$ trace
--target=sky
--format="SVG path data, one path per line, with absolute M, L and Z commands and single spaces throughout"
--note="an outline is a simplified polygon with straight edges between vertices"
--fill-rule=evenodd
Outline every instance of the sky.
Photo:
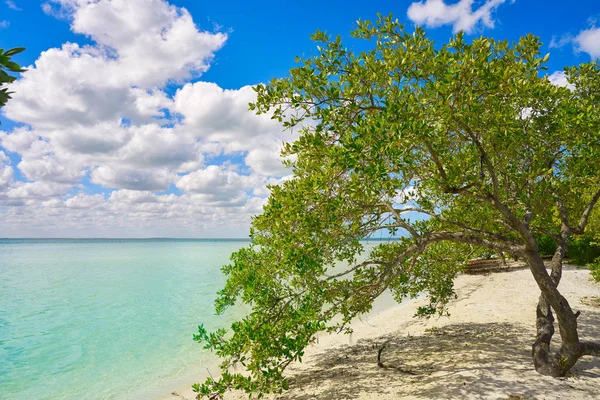
M 329 0 L 315 3 L 302 1 L 94 0 L 0 0 L 0 48 L 27 47 L 15 60 L 27 69 L 12 86 L 13 98 L 0 112 L 0 237 L 247 237 L 252 216 L 260 212 L 269 194 L 267 184 L 278 184 L 290 176 L 278 157 L 283 141 L 293 141 L 297 133 L 285 131 L 267 115 L 256 116 L 247 107 L 255 98 L 252 86 L 287 74 L 297 56 L 314 55 L 317 50 L 309 35 L 319 29 L 346 39 L 358 19 L 375 19 L 377 13 L 395 15 L 409 31 L 421 25 L 436 42 L 443 45 L 456 32 L 463 30 L 469 40 L 483 35 L 513 41 L 530 32 L 540 37 L 550 55 L 548 76 L 555 84 L 566 85 L 562 68 L 600 58 L 600 2 L 596 0 L 469 0 L 379 1 Z

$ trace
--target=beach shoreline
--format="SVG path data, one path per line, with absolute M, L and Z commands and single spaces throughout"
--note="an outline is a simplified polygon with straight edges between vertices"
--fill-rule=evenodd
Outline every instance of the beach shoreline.
M 265 398 L 297 399 L 431 399 L 435 398 L 496 399 L 589 399 L 600 398 L 600 362 L 589 357 L 582 358 L 572 371 L 572 377 L 557 379 L 543 376 L 534 372 L 530 354 L 531 344 L 534 340 L 535 307 L 539 293 L 528 269 L 515 269 L 510 271 L 483 275 L 460 275 L 455 282 L 457 298 L 449 304 L 450 317 L 412 318 L 418 306 L 425 303 L 427 299 L 421 298 L 393 305 L 390 298 L 380 300 L 372 312 L 353 322 L 353 335 L 320 335 L 316 344 L 308 348 L 303 363 L 296 363 L 289 368 L 290 390 L 281 395 Z M 585 296 L 600 296 L 600 285 L 591 282 L 589 271 L 566 266 L 561 283 L 561 290 L 574 309 L 582 312 L 579 320 L 582 339 L 597 339 L 600 334 L 600 308 L 585 302 Z M 189 400 L 196 398 L 189 383 L 156 398 L 164 400 L 184 399 Z M 388 343 L 382 354 L 383 369 L 377 366 L 377 351 L 384 343 Z M 229 393 L 225 399 L 235 400 L 247 398 L 244 393 Z

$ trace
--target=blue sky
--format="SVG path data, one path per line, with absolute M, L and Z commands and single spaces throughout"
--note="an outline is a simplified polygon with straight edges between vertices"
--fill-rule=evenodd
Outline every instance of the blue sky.
M 413 25 L 406 15 L 411 1 L 321 1 L 318 9 L 314 9 L 305 2 L 257 1 L 229 1 L 215 2 L 180 0 L 169 3 L 188 9 L 200 29 L 213 29 L 215 24 L 221 25 L 223 30 L 231 32 L 226 45 L 216 56 L 215 62 L 202 79 L 219 83 L 224 88 L 235 89 L 250 83 L 263 82 L 274 76 L 283 76 L 293 64 L 294 55 L 308 54 L 315 49 L 308 36 L 317 29 L 346 36 L 357 19 L 374 19 L 377 12 L 387 14 L 392 13 L 409 26 Z M 519 36 L 529 33 L 539 36 L 547 46 L 554 37 L 560 37 L 566 34 L 576 35 L 582 30 L 594 25 L 594 19 L 600 19 L 600 2 L 589 0 L 570 2 L 555 0 L 518 0 L 511 4 L 507 1 L 496 9 L 494 29 L 480 29 L 472 36 L 485 35 L 503 39 L 516 40 Z M 8 21 L 10 26 L 0 31 L 0 47 L 9 48 L 17 45 L 27 47 L 28 51 L 16 59 L 26 65 L 33 63 L 42 51 L 52 47 L 57 47 L 66 41 L 89 42 L 84 36 L 72 34 L 68 22 L 47 15 L 42 11 L 41 2 L 30 0 L 12 0 L 22 11 L 17 11 L 0 2 L 0 20 Z M 552 52 L 550 68 L 559 69 L 566 65 L 588 61 L 590 56 L 585 53 L 575 54 L 571 46 Z M 452 33 L 452 26 L 447 25 L 428 30 L 429 36 L 443 43 Z M 451 5 L 457 1 L 446 1 Z
M 245 109 L 254 96 L 250 86 L 287 73 L 297 55 L 308 55 L 316 50 L 309 37 L 317 28 L 346 37 L 357 19 L 374 19 L 376 13 L 393 14 L 411 29 L 417 24 L 425 27 L 430 37 L 443 44 L 458 29 L 464 29 L 470 38 L 484 35 L 512 41 L 529 32 L 541 37 L 545 52 L 551 52 L 548 73 L 557 84 L 565 83 L 559 71 L 564 67 L 600 57 L 600 3 L 593 1 L 490 0 L 372 1 L 322 1 L 317 8 L 306 2 L 255 1 L 71 0 L 48 1 L 0 0 L 0 48 L 27 47 L 15 60 L 30 68 L 14 86 L 15 95 L 0 117 L 0 237 L 137 237 L 160 236 L 193 237 L 241 237 L 247 235 L 250 215 L 259 212 L 268 194 L 265 184 L 280 182 L 288 173 L 276 157 L 282 141 L 295 139 L 267 118 L 258 118 Z

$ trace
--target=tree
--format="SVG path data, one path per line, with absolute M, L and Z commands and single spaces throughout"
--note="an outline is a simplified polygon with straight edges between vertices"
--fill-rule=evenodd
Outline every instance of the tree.
M 600 213 L 596 211 L 590 218 L 588 224 L 588 235 L 591 236 L 591 240 L 592 246 L 596 249 L 600 248 Z M 594 260 L 590 262 L 589 260 L 587 264 L 590 269 L 591 274 L 593 278 L 596 282 L 600 282 L 600 256 Z
M 350 320 L 371 308 L 372 300 L 389 289 L 398 301 L 425 291 L 431 303 L 418 311 L 423 315 L 446 311 L 443 306 L 453 295 L 452 280 L 467 260 L 490 251 L 515 255 L 526 262 L 540 291 L 532 355 L 535 369 L 543 375 L 564 376 L 582 355 L 600 355 L 600 345 L 579 340 L 576 313 L 559 290 L 563 262 L 571 235 L 583 232 L 600 195 L 600 67 L 596 61 L 564 70 L 573 89 L 555 86 L 543 74 L 548 55 L 541 57 L 539 39 L 529 34 L 513 44 L 482 37 L 467 43 L 461 32 L 439 49 L 418 27 L 412 34 L 391 17 L 379 17 L 378 22 L 359 21 L 351 37 L 371 43 L 370 50 L 356 53 L 344 47 L 341 40 L 317 31 L 318 54 L 300 61 L 287 77 L 256 87 L 258 101 L 250 106 L 259 114 L 270 113 L 287 128 L 301 130 L 297 142 L 283 146 L 294 177 L 273 189 L 263 213 L 252 220 L 251 244 L 232 255 L 231 264 L 222 268 L 228 279 L 215 304 L 218 313 L 239 302 L 250 307 L 248 315 L 226 328 L 209 334 L 202 325 L 196 338 L 222 358 L 222 377 L 194 386 L 201 396 L 214 396 L 233 388 L 255 393 L 277 392 L 287 388 L 284 372 L 289 363 L 300 359 L 318 331 L 347 332 Z M 551 235 L 559 244 L 547 271 L 535 238 L 536 233 Z M 401 238 L 380 243 L 364 256 L 360 239 L 383 233 Z M 550 351 L 556 315 L 561 340 L 557 352 Z M 233 366 L 246 369 L 235 373 Z
M 5 85 L 13 82 L 17 78 L 10 75 L 6 71 L 18 73 L 26 71 L 20 67 L 17 63 L 11 61 L 11 57 L 24 51 L 26 48 L 14 48 L 6 51 L 4 49 L 0 49 L 0 108 L 2 108 L 11 97 L 12 92 L 9 92 Z

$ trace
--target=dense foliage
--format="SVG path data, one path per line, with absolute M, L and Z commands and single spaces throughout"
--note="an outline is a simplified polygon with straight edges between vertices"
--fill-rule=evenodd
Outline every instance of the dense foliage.
M 590 271 L 593 279 L 597 282 L 600 282 L 600 257 L 599 257 L 589 264 Z
M 283 149 L 293 172 L 293 178 L 274 188 L 263 213 L 253 220 L 250 245 L 233 254 L 231 263 L 222 269 L 229 278 L 216 303 L 217 313 L 243 302 L 251 311 L 229 328 L 209 333 L 202 325 L 196 338 L 220 357 L 222 376 L 194 386 L 201 396 L 217 396 L 232 388 L 260 394 L 287 389 L 284 371 L 291 362 L 302 359 L 305 349 L 320 331 L 347 332 L 354 317 L 370 310 L 374 299 L 388 289 L 398 300 L 426 292 L 431 304 L 419 310 L 420 315 L 444 312 L 444 305 L 453 295 L 453 278 L 467 260 L 493 252 L 505 252 L 526 260 L 542 293 L 533 362 L 540 373 L 557 376 L 566 373 L 582 354 L 595 354 L 597 345 L 578 342 L 576 316 L 557 289 L 570 236 L 583 233 L 600 193 L 600 66 L 595 62 L 565 69 L 573 90 L 551 84 L 544 72 L 548 56 L 539 55 L 540 41 L 529 35 L 512 44 L 483 37 L 468 43 L 461 33 L 439 48 L 419 29 L 410 33 L 390 17 L 382 17 L 375 23 L 360 20 L 351 37 L 370 43 L 370 49 L 357 54 L 343 45 L 342 40 L 318 31 L 312 38 L 319 43 L 317 55 L 304 59 L 285 77 L 257 87 L 257 102 L 250 107 L 258 113 L 270 113 L 288 128 L 300 130 L 300 138 Z M 558 243 L 549 274 L 543 264 L 534 235 L 549 235 Z M 548 347 L 554 332 L 551 306 L 561 327 L 562 345 L 556 355 Z M 366 248 L 362 237 L 401 237 Z
M 16 62 L 11 61 L 11 57 L 24 51 L 24 48 L 14 48 L 8 50 L 0 49 L 0 108 L 3 107 L 10 98 L 11 93 L 5 85 L 11 83 L 17 78 L 9 74 L 9 72 L 19 73 L 24 71 Z
M 573 237 L 569 244 L 566 256 L 569 262 L 577 266 L 585 266 L 590 264 L 600 257 L 600 242 L 597 237 L 591 233 L 584 235 L 580 235 Z M 557 249 L 557 241 L 549 235 L 541 235 L 535 239 L 537 239 L 540 255 L 544 257 L 552 257 Z

